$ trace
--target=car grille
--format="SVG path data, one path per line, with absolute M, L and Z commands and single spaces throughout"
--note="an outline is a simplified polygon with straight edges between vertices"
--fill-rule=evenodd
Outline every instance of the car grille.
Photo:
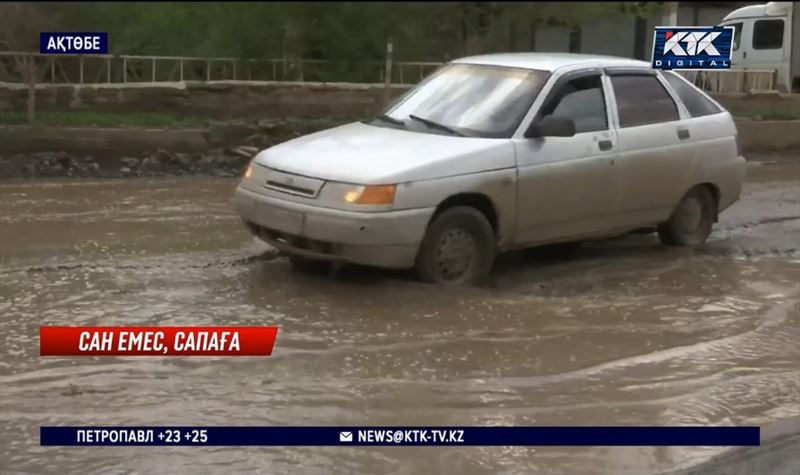
M 314 198 L 316 194 L 314 190 L 297 186 L 290 185 L 285 183 L 281 183 L 271 180 L 267 180 L 265 187 L 276 191 L 299 195 L 310 197 Z
M 324 184 L 324 180 L 313 178 L 267 167 L 265 172 L 263 187 L 276 192 L 290 194 L 307 198 L 316 198 Z
M 273 241 L 291 246 L 300 249 L 335 256 L 337 249 L 336 244 L 330 242 L 311 239 L 305 237 L 294 235 L 265 227 L 247 220 L 246 225 L 254 235 L 258 236 L 268 241 Z

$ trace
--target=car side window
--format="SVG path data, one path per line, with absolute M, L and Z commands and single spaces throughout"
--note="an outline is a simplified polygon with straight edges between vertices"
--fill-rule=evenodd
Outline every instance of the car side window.
M 560 86 L 548 100 L 542 110 L 540 117 L 553 116 L 568 118 L 573 120 L 576 133 L 599 131 L 608 129 L 606 106 L 602 86 L 600 74 L 577 77 Z
M 611 80 L 617 104 L 620 127 L 624 128 L 656 123 L 675 121 L 679 120 L 679 114 L 677 106 L 667 91 L 662 85 L 655 75 L 635 74 L 611 75 Z
M 779 49 L 783 47 L 784 24 L 783 19 L 770 19 L 768 20 L 758 20 L 754 23 L 753 38 L 753 49 L 761 50 L 766 49 Z
M 698 117 L 715 114 L 721 112 L 720 108 L 716 105 L 701 92 L 680 78 L 676 73 L 669 71 L 664 71 L 663 76 L 681 100 L 692 117 Z

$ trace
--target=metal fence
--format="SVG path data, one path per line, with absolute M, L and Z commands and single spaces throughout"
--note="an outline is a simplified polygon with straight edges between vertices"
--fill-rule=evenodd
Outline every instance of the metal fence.
M 720 70 L 710 71 L 678 71 L 697 86 L 706 91 L 719 94 L 777 92 L 776 82 L 777 70 Z
M 394 62 L 389 69 L 384 61 L 372 61 L 356 62 L 291 58 L 267 59 L 248 59 L 201 57 L 118 55 L 46 55 L 24 52 L 0 52 L 0 82 L 13 83 L 25 83 L 20 65 L 26 60 L 35 60 L 40 72 L 38 82 L 52 84 L 106 84 L 118 83 L 147 84 L 192 81 L 206 82 L 232 80 L 249 81 L 340 82 L 363 83 L 385 83 L 385 70 L 391 70 L 391 84 L 414 84 L 441 66 L 442 62 Z M 721 70 L 717 71 L 679 71 L 700 88 L 713 93 L 742 93 L 776 91 L 776 70 Z
M 20 65 L 31 59 L 36 62 L 40 72 L 38 82 L 52 84 L 152 83 L 167 82 L 237 80 L 244 81 L 350 82 L 367 83 L 384 83 L 385 61 L 356 62 L 291 58 L 269 59 L 250 59 L 166 56 L 110 55 L 42 55 L 38 53 L 16 52 L 0 52 L 0 82 L 23 83 L 25 78 Z M 391 68 L 391 82 L 395 84 L 414 84 L 443 64 L 439 62 L 394 62 Z

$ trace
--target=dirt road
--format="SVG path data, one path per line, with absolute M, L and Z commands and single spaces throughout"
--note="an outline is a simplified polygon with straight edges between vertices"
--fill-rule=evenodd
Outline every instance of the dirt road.
M 511 255 L 498 262 L 489 287 L 452 289 L 419 284 L 406 274 L 347 267 L 337 278 L 293 272 L 289 263 L 249 236 L 230 207 L 235 180 L 190 178 L 149 180 L 47 181 L 0 183 L 0 465 L 2 473 L 161 473 L 166 466 L 173 473 L 555 473 L 647 473 L 674 469 L 719 453 L 711 448 L 202 448 L 43 448 L 38 446 L 38 427 L 44 425 L 645 425 L 763 424 L 800 414 L 800 168 L 796 163 L 752 166 L 743 199 L 723 215 L 705 249 L 696 251 L 661 246 L 653 235 L 638 235 L 587 244 L 571 258 Z M 41 325 L 279 325 L 275 354 L 269 358 L 39 358 L 37 328 Z

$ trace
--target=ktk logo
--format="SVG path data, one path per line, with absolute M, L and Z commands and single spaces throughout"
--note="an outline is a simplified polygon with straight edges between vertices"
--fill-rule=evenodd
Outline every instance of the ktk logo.
M 721 54 L 714 45 L 714 41 L 722 32 L 699 32 L 683 31 L 675 32 L 667 31 L 665 34 L 665 42 L 663 54 L 671 53 L 677 56 L 695 56 L 704 52 L 711 56 L 718 56 Z M 681 42 L 686 45 L 685 51 L 681 46 Z
M 695 70 L 712 69 L 730 69 L 734 27 L 656 27 L 654 34 L 652 68 L 668 70 L 673 69 Z

